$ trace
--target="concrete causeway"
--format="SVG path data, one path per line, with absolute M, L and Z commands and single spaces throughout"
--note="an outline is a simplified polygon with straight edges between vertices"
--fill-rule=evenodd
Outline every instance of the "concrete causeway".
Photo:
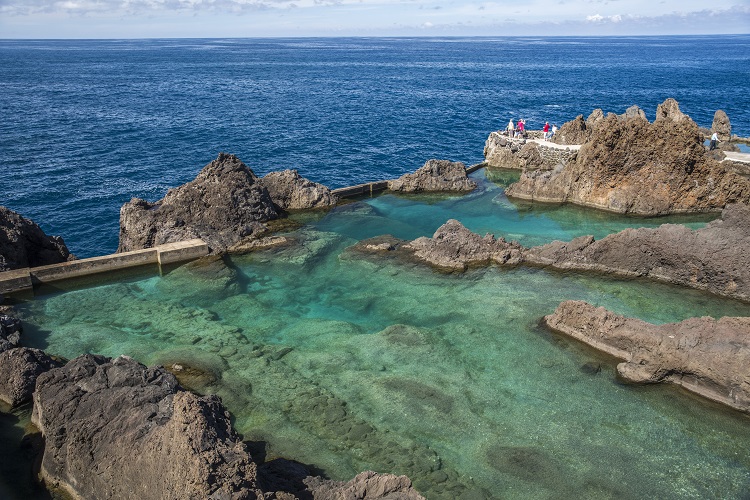
M 76 260 L 50 265 L 31 268 L 23 268 L 0 273 L 0 294 L 4 293 L 33 292 L 35 286 L 56 281 L 148 265 L 155 265 L 159 266 L 192 260 L 208 255 L 208 246 L 201 239 L 194 239 L 185 241 L 162 245 L 146 249 Z

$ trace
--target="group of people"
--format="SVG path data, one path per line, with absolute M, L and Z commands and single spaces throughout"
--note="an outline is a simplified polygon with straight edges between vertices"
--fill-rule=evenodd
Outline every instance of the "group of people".
M 515 138 L 524 138 L 527 136 L 526 131 L 526 121 L 520 118 L 515 126 L 511 118 L 506 128 L 508 137 Z M 547 140 L 551 139 L 557 131 L 557 127 L 555 123 L 550 127 L 550 123 L 546 122 L 543 128 L 544 135 L 544 139 Z

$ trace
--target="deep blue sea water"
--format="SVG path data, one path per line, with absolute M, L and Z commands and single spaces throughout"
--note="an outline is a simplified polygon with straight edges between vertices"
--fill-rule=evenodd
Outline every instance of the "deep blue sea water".
M 715 110 L 726 110 L 738 135 L 750 136 L 750 36 L 569 38 L 427 38 L 243 39 L 59 41 L 0 40 L 0 203 L 38 222 L 48 234 L 61 235 L 79 258 L 113 252 L 117 248 L 119 207 L 134 196 L 156 201 L 171 187 L 187 182 L 221 151 L 235 153 L 258 174 L 294 167 L 304 176 L 334 187 L 393 177 L 414 170 L 433 157 L 473 163 L 481 161 L 485 138 L 512 118 L 526 118 L 530 128 L 540 128 L 545 120 L 560 123 L 598 108 L 617 113 L 636 103 L 653 119 L 657 105 L 672 96 L 701 126 L 710 126 Z

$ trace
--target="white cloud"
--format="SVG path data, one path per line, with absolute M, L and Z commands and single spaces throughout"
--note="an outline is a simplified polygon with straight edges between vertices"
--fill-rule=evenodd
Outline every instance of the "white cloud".
M 0 0 L 0 38 L 110 37 L 123 38 L 179 36 L 183 37 L 271 36 L 420 35 L 427 30 L 433 35 L 596 35 L 700 33 L 750 33 L 750 6 L 734 4 L 745 0 L 713 0 L 711 9 L 706 9 L 703 0 L 667 0 L 662 2 L 650 0 L 590 0 L 586 1 L 516 0 L 247 0 Z

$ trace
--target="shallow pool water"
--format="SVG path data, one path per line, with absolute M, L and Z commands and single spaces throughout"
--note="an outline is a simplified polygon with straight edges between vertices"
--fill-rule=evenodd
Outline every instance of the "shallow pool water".
M 409 475 L 426 498 L 740 498 L 750 496 L 750 419 L 670 386 L 624 386 L 615 378 L 615 361 L 539 326 L 539 320 L 564 300 L 579 299 L 655 323 L 672 322 L 698 315 L 750 315 L 750 305 L 657 283 L 533 269 L 488 267 L 452 275 L 386 258 L 364 257 L 346 250 L 359 239 L 384 234 L 410 239 L 431 233 L 449 218 L 457 218 L 473 231 L 516 239 L 527 246 L 593 233 L 598 238 L 625 228 L 677 222 L 700 228 L 709 218 L 641 219 L 566 206 L 521 204 L 508 201 L 501 188 L 507 173 L 492 173 L 497 185 L 478 173 L 479 191 L 465 196 L 382 196 L 346 204 L 324 215 L 307 216 L 305 226 L 291 234 L 296 245 L 184 265 L 160 277 L 145 277 L 52 293 L 18 306 L 24 317 L 26 343 L 69 358 L 88 352 L 115 356 L 126 353 L 144 363 L 189 366 L 182 381 L 195 390 L 219 394 L 235 419 L 235 426 L 256 449 L 265 445 L 266 458 L 281 456 L 310 464 L 334 479 L 346 479 L 365 469 Z

